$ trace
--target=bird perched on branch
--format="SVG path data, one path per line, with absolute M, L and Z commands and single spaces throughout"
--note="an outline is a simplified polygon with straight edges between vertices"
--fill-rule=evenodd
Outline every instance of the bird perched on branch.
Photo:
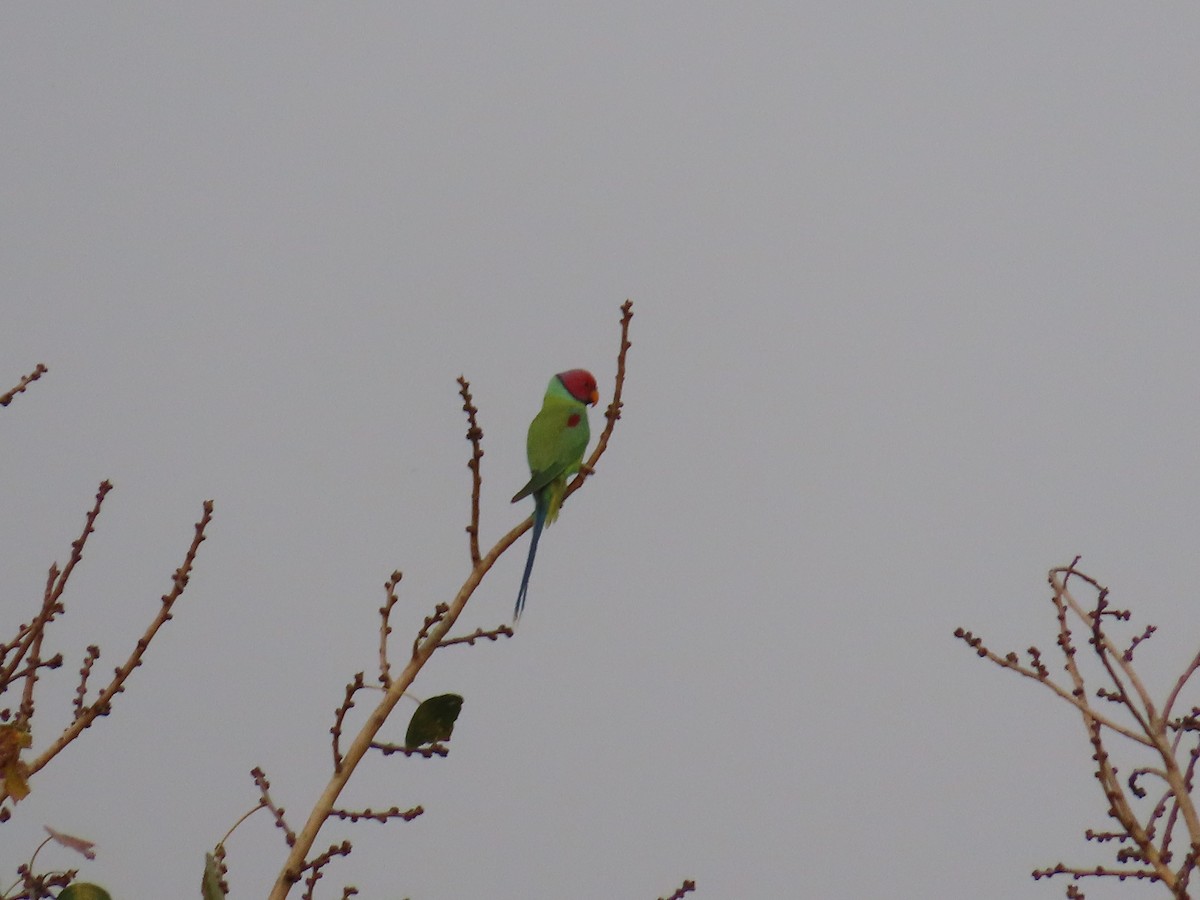
M 531 572 L 542 528 L 556 521 L 568 477 L 580 469 L 590 435 L 586 406 L 597 404 L 599 398 L 596 381 L 591 373 L 582 369 L 573 369 L 556 375 L 551 379 L 544 397 L 542 408 L 529 425 L 527 440 L 527 453 L 531 476 L 529 482 L 511 499 L 514 503 L 530 495 L 534 497 L 535 505 L 531 543 L 514 612 L 514 621 L 519 619 L 525 603 Z

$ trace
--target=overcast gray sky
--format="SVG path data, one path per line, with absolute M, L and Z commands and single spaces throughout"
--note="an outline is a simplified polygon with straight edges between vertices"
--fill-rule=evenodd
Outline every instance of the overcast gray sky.
M 196 895 L 204 853 L 258 797 L 247 771 L 262 764 L 297 827 L 329 773 L 328 727 L 348 679 L 374 667 L 383 581 L 403 569 L 400 641 L 466 577 L 469 484 L 456 375 L 471 379 L 485 432 L 483 538 L 491 542 L 529 512 L 507 502 L 525 480 L 524 431 L 553 372 L 588 366 L 610 399 L 621 301 L 635 301 L 626 413 L 596 475 L 543 540 L 520 633 L 512 641 L 436 656 L 413 690 L 466 696 L 448 760 L 373 760 L 352 782 L 349 804 L 427 808 L 414 823 L 331 829 L 320 845 L 351 836 L 355 853 L 328 870 L 326 897 L 353 882 L 365 896 L 659 898 L 693 877 L 703 898 L 1061 897 L 1064 885 L 1032 882 L 1033 866 L 1103 861 L 1081 832 L 1106 825 L 1079 720 L 1046 692 L 977 661 L 951 634 L 964 624 L 1003 650 L 1053 644 L 1045 570 L 1074 556 L 1161 631 L 1162 684 L 1196 649 L 1200 231 L 1200 12 L 1194 4 L 1008 2 L 987 4 L 10 4 L 0 12 L 0 390 L 42 360 L 51 372 L 0 415 L 0 574 L 9 633 L 35 610 L 50 561 L 65 561 L 101 478 L 115 483 L 56 632 L 69 663 L 43 685 L 39 746 L 64 722 L 83 646 L 99 642 L 109 672 L 153 614 L 208 497 L 217 511 L 189 591 L 113 713 L 39 776 L 5 832 L 0 867 L 10 877 L 47 824 L 100 842 L 87 874 L 119 899 Z M 234 896 L 264 896 L 285 850 L 268 817 L 257 817 L 229 845 Z M 520 543 L 475 595 L 461 626 L 495 626 L 510 615 L 527 544 Z

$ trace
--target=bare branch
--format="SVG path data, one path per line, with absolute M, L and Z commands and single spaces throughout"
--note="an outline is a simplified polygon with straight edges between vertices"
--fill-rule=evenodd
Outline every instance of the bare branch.
M 379 609 L 381 618 L 380 635 L 380 671 L 379 680 L 385 689 L 389 686 L 391 681 L 390 666 L 388 655 L 389 638 L 392 632 L 390 621 L 390 613 L 398 601 L 396 590 L 403 574 L 398 570 L 393 572 L 391 578 L 385 583 L 386 597 L 385 605 Z
M 420 654 L 422 644 L 426 639 L 433 627 L 443 622 L 450 611 L 450 606 L 444 603 L 438 603 L 432 614 L 426 617 L 412 645 L 412 658 L 416 659 Z
M 628 338 L 629 327 L 633 316 L 633 302 L 627 299 L 621 307 L 622 316 L 620 324 L 621 331 L 616 374 L 612 399 L 605 412 L 606 424 L 591 455 L 564 492 L 564 499 L 574 493 L 594 471 L 597 463 L 607 448 L 616 423 L 620 417 L 623 406 L 622 395 L 626 372 L 626 355 L 632 345 Z
M 269 794 L 270 784 L 261 768 L 257 767 L 251 770 L 251 774 L 260 792 L 260 804 L 272 813 L 277 827 L 284 832 L 286 843 L 290 847 L 294 846 L 296 839 L 295 834 L 286 823 L 285 810 L 274 803 Z
M 374 811 L 369 808 L 359 811 L 355 811 L 335 809 L 330 811 L 330 817 L 353 822 L 364 820 L 385 823 L 394 819 L 398 819 L 409 822 L 424 813 L 423 807 L 419 806 L 404 810 L 400 810 L 397 806 L 384 811 Z
M 972 647 L 979 656 L 988 659 L 1000 667 L 1010 669 L 1025 677 L 1043 684 L 1082 713 L 1086 713 L 1108 728 L 1132 740 L 1147 746 L 1152 746 L 1152 742 L 1144 736 L 1097 712 L 1088 705 L 1086 698 L 1057 684 L 1049 677 L 1049 673 L 1040 660 L 1040 655 L 1034 647 L 1029 650 L 1035 661 L 1032 668 L 1020 665 L 1014 653 L 1003 658 L 985 646 L 980 638 L 961 628 L 957 628 L 953 635 Z
M 382 755 L 387 756 L 395 754 L 400 754 L 411 757 L 416 756 L 427 758 L 432 758 L 436 756 L 444 758 L 448 756 L 449 750 L 444 744 L 438 743 L 429 744 L 413 747 L 391 743 L 373 741 L 370 745 L 370 749 L 380 751 Z
M 514 636 L 514 631 L 510 626 L 502 624 L 494 629 L 485 631 L 481 627 L 469 635 L 442 640 L 439 646 L 444 647 L 456 644 L 464 644 L 472 646 L 481 639 L 486 639 L 493 642 L 502 637 L 510 638 Z
M 1164 706 L 1163 713 L 1163 718 L 1169 718 L 1180 693 L 1188 681 L 1200 666 L 1200 651 L 1192 659 L 1187 667 L 1177 680 Z
M 1170 713 L 1189 677 L 1200 667 L 1199 653 L 1176 681 L 1161 714 L 1133 662 L 1135 650 L 1156 632 L 1151 624 L 1120 647 L 1110 628 L 1130 622 L 1130 611 L 1111 607 L 1108 588 L 1077 569 L 1078 557 L 1069 566 L 1052 569 L 1049 576 L 1057 625 L 1057 642 L 1069 684 L 1056 684 L 1036 647 L 1030 650 L 1031 665 L 1022 665 L 1014 653 L 1002 657 L 986 647 L 981 639 L 961 628 L 954 633 L 983 658 L 1044 685 L 1078 710 L 1091 744 L 1096 778 L 1104 794 L 1107 814 L 1118 826 L 1115 830 L 1086 832 L 1087 840 L 1113 844 L 1117 867 L 1075 868 L 1060 864 L 1033 872 L 1035 879 L 1058 876 L 1133 879 L 1162 883 L 1177 900 L 1188 897 L 1187 886 L 1200 854 L 1200 820 L 1191 794 L 1200 753 L 1200 708 L 1171 720 Z M 1088 693 L 1076 640 L 1076 632 L 1085 634 L 1106 684 Z M 1115 734 L 1130 741 L 1118 745 L 1140 755 L 1122 780 L 1109 743 Z M 1086 609 L 1069 590 L 1072 581 L 1081 583 L 1097 593 L 1094 608 Z M 1181 823 L 1186 832 L 1187 852 L 1179 855 L 1171 848 Z M 1096 701 L 1114 704 L 1127 724 L 1097 710 Z M 1067 896 L 1082 897 L 1082 892 L 1072 886 Z M 1182 747 L 1184 735 L 1191 735 L 1187 748 Z
M 47 367 L 43 364 L 39 363 L 32 372 L 22 377 L 17 386 L 0 396 L 0 407 L 7 407 L 17 395 L 24 392 L 28 386 L 37 380 L 48 371 Z
M 41 609 L 33 621 L 22 629 L 18 637 L 11 646 L 15 645 L 11 658 L 5 654 L 6 665 L 0 672 L 0 686 L 7 686 L 12 682 L 17 669 L 27 654 L 40 648 L 43 632 L 49 622 L 62 612 L 61 597 L 68 581 L 76 566 L 80 562 L 88 538 L 95 531 L 95 524 L 105 498 L 113 487 L 107 480 L 100 484 L 93 507 L 86 516 L 84 528 L 80 535 L 72 544 L 72 553 L 65 567 L 60 571 L 54 563 L 49 571 Z M 32 696 L 37 664 L 27 676 L 22 705 L 32 715 Z
M 334 770 L 337 771 L 342 766 L 342 757 L 339 746 L 343 723 L 346 715 L 355 705 L 353 698 L 357 692 L 364 689 L 365 685 L 363 672 L 355 673 L 353 681 L 346 685 L 343 703 L 336 710 L 334 723 L 331 727 L 332 741 L 332 750 L 334 762 Z
M 124 684 L 135 669 L 141 664 L 144 653 L 162 625 L 171 618 L 172 607 L 186 589 L 200 544 L 205 540 L 205 530 L 212 518 L 213 501 L 206 501 L 203 506 L 203 515 L 194 527 L 194 537 L 185 555 L 183 564 L 174 572 L 171 591 L 162 596 L 160 609 L 136 644 L 126 661 L 115 670 L 113 678 L 90 705 L 85 705 L 54 742 L 30 764 L 30 774 L 37 772 L 59 753 L 98 717 L 108 714 L 115 696 L 124 690 Z M 85 536 L 90 530 L 105 490 L 106 481 L 89 521 Z M 75 555 L 59 580 L 61 589 L 75 560 Z M 76 553 L 81 555 L 83 538 L 76 542 Z
M 691 880 L 685 880 L 678 889 L 666 898 L 659 898 L 659 900 L 681 900 L 688 893 L 696 890 L 695 882 Z
M 468 425 L 466 436 L 472 447 L 472 455 L 467 464 L 472 473 L 471 518 L 466 530 L 469 534 L 470 554 L 472 565 L 478 565 L 480 561 L 479 534 L 481 482 L 481 460 L 484 454 L 480 444 L 484 433 L 477 423 L 477 411 L 470 393 L 468 381 L 460 374 L 458 381 L 463 402 L 463 410 L 467 413 Z
M 323 875 L 322 869 L 335 858 L 341 856 L 347 856 L 353 851 L 349 841 L 344 841 L 340 844 L 331 846 L 324 852 L 320 854 L 304 867 L 309 873 L 308 877 L 305 879 L 306 889 L 302 895 L 303 900 L 313 900 L 315 887 Z
M 84 715 L 84 706 L 87 690 L 87 684 L 95 663 L 99 659 L 100 653 L 99 647 L 95 645 L 89 645 L 86 649 L 86 655 L 80 670 L 80 680 L 76 690 L 73 702 L 74 710 L 74 717 L 78 719 Z

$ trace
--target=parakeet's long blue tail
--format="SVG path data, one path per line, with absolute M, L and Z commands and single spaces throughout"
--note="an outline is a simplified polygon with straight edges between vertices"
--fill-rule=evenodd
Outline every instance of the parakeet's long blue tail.
M 544 491 L 534 496 L 536 502 L 530 547 L 519 592 L 514 611 L 514 623 L 518 620 L 523 610 L 525 604 L 528 586 L 540 536 L 546 521 L 548 503 L 544 496 Z

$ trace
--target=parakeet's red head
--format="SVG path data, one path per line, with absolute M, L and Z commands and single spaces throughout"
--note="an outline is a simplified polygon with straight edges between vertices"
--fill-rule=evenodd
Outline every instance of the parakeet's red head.
M 596 404 L 599 399 L 596 380 L 591 373 L 583 369 L 575 369 L 560 373 L 556 376 L 570 394 L 578 401 L 592 405 Z

